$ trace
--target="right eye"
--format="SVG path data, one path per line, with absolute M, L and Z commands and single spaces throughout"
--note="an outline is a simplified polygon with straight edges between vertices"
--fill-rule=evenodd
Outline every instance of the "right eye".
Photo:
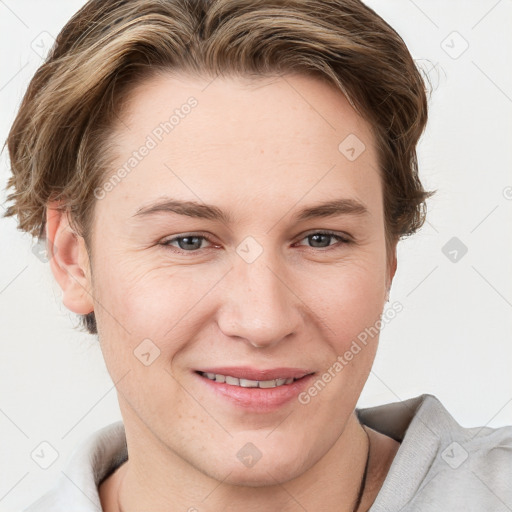
M 172 238 L 160 242 L 160 244 L 166 247 L 170 247 L 172 251 L 173 250 L 180 253 L 191 252 L 196 252 L 204 248 L 201 246 L 203 241 L 207 241 L 211 243 L 209 239 L 205 235 L 191 234 L 183 234 L 185 235 L 176 236 Z

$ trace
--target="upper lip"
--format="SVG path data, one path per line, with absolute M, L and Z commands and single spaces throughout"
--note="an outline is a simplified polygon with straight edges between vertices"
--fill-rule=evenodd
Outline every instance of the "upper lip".
M 314 372 L 300 368 L 283 367 L 268 369 L 261 369 L 244 366 L 239 367 L 216 367 L 202 368 L 195 371 L 203 373 L 212 373 L 217 374 L 250 380 L 255 380 L 259 381 L 272 380 L 280 378 L 291 378 L 298 379 Z

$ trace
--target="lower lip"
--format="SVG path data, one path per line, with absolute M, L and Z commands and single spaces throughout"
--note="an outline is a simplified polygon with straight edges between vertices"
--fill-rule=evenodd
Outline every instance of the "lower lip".
M 226 398 L 234 404 L 247 410 L 258 412 L 271 412 L 281 407 L 292 400 L 307 387 L 314 376 L 314 374 L 307 375 L 287 385 L 278 386 L 274 388 L 246 388 L 218 382 L 207 378 L 195 373 L 196 377 L 218 395 Z

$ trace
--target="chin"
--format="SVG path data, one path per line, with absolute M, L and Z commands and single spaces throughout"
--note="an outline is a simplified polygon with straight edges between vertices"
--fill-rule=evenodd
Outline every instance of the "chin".
M 258 469 L 254 468 L 246 469 L 234 468 L 227 478 L 223 480 L 224 483 L 235 486 L 251 487 L 255 488 L 272 486 L 285 483 L 290 480 L 300 475 L 300 472 L 296 471 L 287 471 L 276 467 L 272 463 L 264 467 L 263 466 Z
M 304 467 L 303 458 L 298 454 L 293 458 L 289 459 L 290 453 L 289 451 L 286 458 L 282 452 L 269 450 L 267 454 L 261 454 L 261 458 L 251 460 L 245 453 L 250 453 L 251 447 L 246 447 L 245 451 L 241 449 L 236 460 L 223 461 L 224 466 L 220 460 L 210 475 L 216 479 L 230 485 L 252 487 L 263 487 L 286 483 L 288 481 L 300 476 L 307 468 Z

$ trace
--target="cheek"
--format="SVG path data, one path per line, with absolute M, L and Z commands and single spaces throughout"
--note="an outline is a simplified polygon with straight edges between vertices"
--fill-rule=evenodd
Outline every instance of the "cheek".
M 160 350 L 159 362 L 170 359 L 187 343 L 186 334 L 191 334 L 198 329 L 200 319 L 197 318 L 197 307 L 219 279 L 222 272 L 213 271 L 206 273 L 200 273 L 192 267 L 162 264 L 152 265 L 138 257 L 120 257 L 118 262 L 112 255 L 103 259 L 101 267 L 97 268 L 94 295 L 97 301 L 95 310 L 100 338 L 103 342 L 106 362 L 119 373 L 128 366 L 138 367 L 133 354 L 144 340 L 151 340 Z M 117 268 L 116 273 L 108 270 L 112 268 Z
M 321 368 L 317 380 L 303 393 L 300 403 L 311 404 L 318 416 L 322 416 L 322 410 L 330 410 L 331 419 L 342 417 L 344 412 L 354 407 L 368 377 L 377 351 L 379 335 L 379 321 L 383 308 L 384 287 L 382 283 L 382 273 L 376 264 L 373 268 L 365 265 L 351 265 L 349 270 L 335 274 L 328 280 L 324 280 L 324 293 L 315 292 L 309 300 L 316 305 L 315 311 L 320 319 L 323 330 L 324 344 L 318 343 L 317 357 L 321 358 Z
M 345 345 L 367 328 L 374 326 L 382 312 L 385 298 L 385 262 L 380 263 L 379 258 L 372 258 L 370 263 L 364 259 L 342 266 L 329 268 L 324 275 L 318 275 L 304 291 L 308 298 L 308 302 L 314 309 L 320 318 L 324 320 L 329 337 L 339 350 L 344 349 Z

